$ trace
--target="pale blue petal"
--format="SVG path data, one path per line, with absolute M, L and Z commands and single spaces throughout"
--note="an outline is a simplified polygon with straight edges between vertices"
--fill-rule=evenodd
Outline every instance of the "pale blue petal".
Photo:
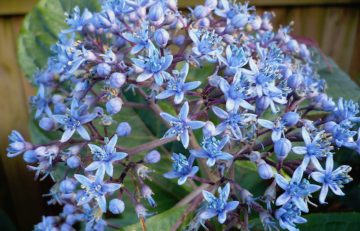
M 81 137 L 86 140 L 90 140 L 90 137 L 86 129 L 82 126 L 78 126 L 76 129 L 76 130 Z
M 65 129 L 65 130 L 61 138 L 60 142 L 64 143 L 65 142 L 69 140 L 73 135 L 75 131 L 75 129 Z

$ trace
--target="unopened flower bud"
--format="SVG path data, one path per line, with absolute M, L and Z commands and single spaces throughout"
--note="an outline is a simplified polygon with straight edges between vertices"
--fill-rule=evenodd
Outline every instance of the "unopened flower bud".
M 234 16 L 231 20 L 231 25 L 235 28 L 241 28 L 245 26 L 247 24 L 248 20 L 248 15 L 242 13 L 238 13 L 238 14 Z
M 218 3 L 218 1 L 216 0 L 206 0 L 204 5 L 210 9 L 212 10 L 216 8 Z
M 123 102 L 120 97 L 116 97 L 111 99 L 106 103 L 106 109 L 109 114 L 113 115 L 119 112 L 120 112 L 121 108 L 122 108 Z
M 272 169 L 270 165 L 268 165 L 265 161 L 261 159 L 261 160 L 258 161 L 257 166 L 258 171 L 259 175 L 262 179 L 270 179 L 272 178 L 274 174 Z
M 39 121 L 39 124 L 40 128 L 41 128 L 46 131 L 51 131 L 55 126 L 55 122 L 52 118 L 44 117 Z
M 71 179 L 66 179 L 62 181 L 61 182 L 59 186 L 59 189 L 61 192 L 66 194 L 74 192 L 74 191 L 76 188 L 76 181 L 75 181 Z
M 254 19 L 251 21 L 251 25 L 253 30 L 259 30 L 261 28 L 262 20 L 260 16 L 256 16 L 255 19 Z
M 152 6 L 151 6 L 149 10 L 148 16 L 151 21 L 155 22 L 162 21 L 164 17 L 164 12 L 163 8 L 161 4 L 156 4 Z
M 74 156 L 69 157 L 66 162 L 68 167 L 74 169 L 80 166 L 81 161 L 79 157 L 75 155 L 72 155 Z
M 128 122 L 121 122 L 118 126 L 116 130 L 117 135 L 120 137 L 125 137 L 130 135 L 132 130 L 132 129 L 130 125 Z
M 110 80 L 110 86 L 114 88 L 121 88 L 124 84 L 126 81 L 126 76 L 122 73 L 116 72 L 112 74 L 111 73 Z
M 210 137 L 215 135 L 215 126 L 211 121 L 207 121 L 205 124 L 205 125 L 202 130 L 203 132 L 204 137 Z
M 139 204 L 138 203 L 135 207 L 136 215 L 137 213 L 138 218 L 145 218 L 147 215 L 147 210 L 143 205 Z
M 33 150 L 30 150 L 26 151 L 23 155 L 23 160 L 27 163 L 34 163 L 38 162 L 38 157 L 37 159 L 36 152 Z
M 297 41 L 293 39 L 292 39 L 287 43 L 287 47 L 290 51 L 295 52 L 299 52 L 300 48 L 299 49 L 299 45 Z
M 265 96 L 261 96 L 261 97 L 256 99 L 256 113 L 259 114 L 260 114 L 266 110 L 270 105 L 271 101 L 269 97 Z
M 249 160 L 253 162 L 258 162 L 260 160 L 261 156 L 261 155 L 260 153 L 256 151 L 252 151 L 249 156 Z
M 97 74 L 102 77 L 108 76 L 110 74 L 111 70 L 111 66 L 109 64 L 105 63 L 101 63 L 97 65 L 96 70 Z
M 196 19 L 200 19 L 206 17 L 210 11 L 210 9 L 209 8 L 202 5 L 197 5 L 194 10 L 193 13 L 193 14 Z
M 157 150 L 153 150 L 151 151 L 145 155 L 144 159 L 145 163 L 154 164 L 160 161 L 161 156 L 159 152 Z
M 208 28 L 210 25 L 210 20 L 207 18 L 203 18 L 199 20 L 198 23 L 199 27 L 202 28 Z
M 170 37 L 168 32 L 164 29 L 161 28 L 161 29 L 156 30 L 154 34 L 154 39 L 157 44 L 161 47 L 165 47 L 166 46 L 168 42 Z
M 295 89 L 299 87 L 301 85 L 303 81 L 303 76 L 299 73 L 295 73 L 293 74 L 288 78 L 287 85 L 292 88 Z
M 282 118 L 282 120 L 286 126 L 292 126 L 296 125 L 300 118 L 300 116 L 295 112 L 290 112 L 292 111 L 285 113 Z
M 277 159 L 282 160 L 286 158 L 288 154 L 291 150 L 292 146 L 291 142 L 288 139 L 284 138 L 280 138 L 280 139 L 276 141 L 274 145 L 274 149 Z
M 119 199 L 112 199 L 109 204 L 109 208 L 110 212 L 114 214 L 118 214 L 123 213 L 125 209 L 125 205 L 123 201 Z
M 324 125 L 324 129 L 327 133 L 331 133 L 333 132 L 337 125 L 337 123 L 333 121 L 328 121 L 330 122 L 326 122 Z

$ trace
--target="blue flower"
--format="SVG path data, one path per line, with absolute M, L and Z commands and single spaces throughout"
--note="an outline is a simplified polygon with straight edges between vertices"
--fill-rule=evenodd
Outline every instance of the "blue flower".
M 284 177 L 279 174 L 275 174 L 275 179 L 278 186 L 286 191 L 278 197 L 276 201 L 276 205 L 283 205 L 291 201 L 298 207 L 301 211 L 308 212 L 307 202 L 305 201 L 310 194 L 320 189 L 321 187 L 317 185 L 311 184 L 305 179 L 302 180 L 304 168 L 298 167 L 293 174 L 291 181 L 286 180 Z
M 79 31 L 82 31 L 83 27 L 88 23 L 89 23 L 93 16 L 93 15 L 88 9 L 84 9 L 83 13 L 80 12 L 80 9 L 77 5 L 73 10 L 73 11 L 70 15 L 66 13 L 65 15 L 67 16 L 66 20 L 65 20 L 69 27 L 68 29 L 62 31 L 62 33 L 67 33 Z
M 230 73 L 233 74 L 234 74 L 242 67 L 248 62 L 248 57 L 243 48 L 242 47 L 238 47 L 234 45 L 227 45 L 225 53 L 226 57 L 225 59 L 222 55 L 218 56 L 219 60 L 225 64 L 228 68 Z
M 104 168 L 100 168 L 96 173 L 95 178 L 91 177 L 92 178 L 88 178 L 82 175 L 76 174 L 73 176 L 77 179 L 76 180 L 80 182 L 85 189 L 85 190 L 82 195 L 78 201 L 78 205 L 83 205 L 91 201 L 91 200 L 95 200 L 103 212 L 106 212 L 106 200 L 105 195 L 109 193 L 111 193 L 117 190 L 121 187 L 121 184 L 111 183 L 107 183 L 103 182 L 104 177 L 105 173 L 105 169 Z
M 302 130 L 302 135 L 305 145 L 304 147 L 297 146 L 292 148 L 293 152 L 297 154 L 304 155 L 305 155 L 301 165 L 302 169 L 306 169 L 310 161 L 317 168 L 321 168 L 321 166 L 318 159 L 321 158 L 325 157 L 331 153 L 332 148 L 330 140 L 325 136 L 324 131 L 320 132 L 318 132 L 314 138 L 311 138 L 310 135 L 305 127 L 303 127 Z
M 339 123 L 343 121 L 348 120 L 352 122 L 360 122 L 360 117 L 356 116 L 359 114 L 359 105 L 353 101 L 351 100 L 344 100 L 343 98 L 339 98 L 337 107 L 335 109 L 332 113 L 327 119 L 329 121 L 334 121 Z
M 213 112 L 223 121 L 218 125 L 216 127 L 215 134 L 217 135 L 222 133 L 226 130 L 229 129 L 236 140 L 243 140 L 244 136 L 243 135 L 242 129 L 248 128 L 246 127 L 256 120 L 256 116 L 255 114 L 247 113 L 240 113 L 236 111 L 238 110 L 232 110 L 231 112 L 227 112 L 220 108 L 216 106 L 213 106 L 212 108 Z
M 222 224 L 226 221 L 227 213 L 232 211 L 236 209 L 239 205 L 239 201 L 235 201 L 227 202 L 230 192 L 230 184 L 228 183 L 224 186 L 223 190 L 220 186 L 218 189 L 219 198 L 216 197 L 211 193 L 207 191 L 203 190 L 203 196 L 204 198 L 207 202 L 207 206 L 206 210 L 201 213 L 200 217 L 205 220 L 210 219 L 215 216 L 218 216 L 218 222 Z
M 219 85 L 221 90 L 224 94 L 226 101 L 226 110 L 228 111 L 237 110 L 240 106 L 243 108 L 254 111 L 255 109 L 256 108 L 245 100 L 249 98 L 249 93 L 248 89 L 247 84 L 244 79 L 244 78 L 241 77 L 241 73 L 237 72 L 234 77 L 230 86 L 227 80 L 223 79 L 220 80 L 220 84 Z
M 13 130 L 9 136 L 8 137 L 9 142 L 9 146 L 7 149 L 7 156 L 10 157 L 14 157 L 32 148 L 32 145 L 24 140 L 24 139 L 21 134 L 17 131 Z
M 205 125 L 205 122 L 199 121 L 191 121 L 188 117 L 189 110 L 189 106 L 188 102 L 185 102 L 181 108 L 179 114 L 178 118 L 164 112 L 160 113 L 160 116 L 171 125 L 171 128 L 164 134 L 164 138 L 167 137 L 172 137 L 177 136 L 181 141 L 184 147 L 187 148 L 189 144 L 189 130 L 199 129 Z
M 343 147 L 341 146 L 352 148 L 354 147 L 354 141 L 353 137 L 355 136 L 357 132 L 355 131 L 350 130 L 350 129 L 352 126 L 350 124 L 346 123 L 341 123 L 335 125 L 331 132 L 333 144 L 334 143 L 339 147 Z
M 191 39 L 193 42 L 193 46 L 192 51 L 195 55 L 196 57 L 203 58 L 210 62 L 216 62 L 218 58 L 218 56 L 222 54 L 223 49 L 222 44 L 222 38 L 215 33 L 216 32 L 205 30 L 196 30 L 194 29 L 189 31 L 189 35 Z
M 297 231 L 300 229 L 296 228 L 296 223 L 300 224 L 308 222 L 305 218 L 301 217 L 301 211 L 294 203 L 290 202 L 284 205 L 275 212 L 275 216 L 277 220 L 278 220 L 281 227 L 290 231 Z
M 161 56 L 159 50 L 152 45 L 150 45 L 148 55 L 147 57 L 133 58 L 131 59 L 135 65 L 136 66 L 141 68 L 145 71 L 137 77 L 136 81 L 138 82 L 142 82 L 154 76 L 155 82 L 159 87 L 163 84 L 164 80 L 172 78 L 171 77 L 171 75 L 167 72 L 166 71 L 170 66 L 173 60 L 173 56 L 169 54 L 170 55 Z
M 104 168 L 106 172 L 106 174 L 112 177 L 113 175 L 113 162 L 115 161 L 119 161 L 125 158 L 128 154 L 123 152 L 117 152 L 116 149 L 116 144 L 118 139 L 118 135 L 114 135 L 110 140 L 106 139 L 106 144 L 102 147 L 92 144 L 88 144 L 89 147 L 93 156 L 93 161 L 90 165 L 85 168 L 86 171 L 90 171 L 99 170 L 100 168 Z
M 353 179 L 347 174 L 351 171 L 351 167 L 347 165 L 343 165 L 334 170 L 333 169 L 334 166 L 333 155 L 328 155 L 326 161 L 326 166 L 325 171 L 322 167 L 318 169 L 318 171 L 311 173 L 311 177 L 317 182 L 322 184 L 321 193 L 320 191 L 319 199 L 320 203 L 326 203 L 325 199 L 328 193 L 329 187 L 333 193 L 340 196 L 346 195 L 342 192 L 341 187 L 342 189 L 343 185 L 349 183 Z
M 227 152 L 223 152 L 222 150 L 227 143 L 229 142 L 229 138 L 228 136 L 224 136 L 221 140 L 218 140 L 214 137 L 205 137 L 202 143 L 201 142 L 202 149 L 196 150 L 190 150 L 190 153 L 194 156 L 198 158 L 204 158 L 208 159 L 206 164 L 210 167 L 214 166 L 216 161 L 221 160 L 232 160 L 233 156 Z
M 273 142 L 275 142 L 279 140 L 284 133 L 285 126 L 283 121 L 279 119 L 277 119 L 273 122 L 268 120 L 262 119 L 258 119 L 258 123 L 263 127 L 269 129 L 273 130 L 272 131 L 271 137 Z
M 147 21 L 144 21 L 142 24 L 140 29 L 133 33 L 123 33 L 122 36 L 127 40 L 134 44 L 133 49 L 132 47 L 131 52 L 132 54 L 136 54 L 139 52 L 144 49 L 149 49 L 152 44 L 151 45 L 151 41 L 149 37 L 149 26 Z
M 185 183 L 188 177 L 191 177 L 195 175 L 199 170 L 198 166 L 193 166 L 194 160 L 195 160 L 194 156 L 191 156 L 187 159 L 183 154 L 179 154 L 173 153 L 172 157 L 170 158 L 174 161 L 173 162 L 172 166 L 173 170 L 164 174 L 164 177 L 169 179 L 178 178 L 178 184 L 181 185 Z
M 70 113 L 66 115 L 53 115 L 53 118 L 60 124 L 64 125 L 65 130 L 60 141 L 65 142 L 69 140 L 73 135 L 76 131 L 82 138 L 86 140 L 90 140 L 90 137 L 87 131 L 84 127 L 83 125 L 93 120 L 98 116 L 94 113 L 88 114 L 87 111 L 87 105 L 79 105 L 79 104 L 76 100 L 72 100 L 71 106 Z
M 175 95 L 174 100 L 175 104 L 179 104 L 183 101 L 185 93 L 194 89 L 198 87 L 201 83 L 200 81 L 196 81 L 185 83 L 185 80 L 188 73 L 189 68 L 189 64 L 185 63 L 181 71 L 179 72 L 175 72 L 175 76 L 174 78 L 170 78 L 167 84 L 166 90 L 165 90 L 156 96 L 157 99 L 164 99 Z
M 40 84 L 37 95 L 32 97 L 31 98 L 31 102 L 36 109 L 35 118 L 36 119 L 40 117 L 44 112 L 49 116 L 53 115 L 49 106 L 50 100 L 47 96 L 45 92 L 45 88 L 43 84 Z

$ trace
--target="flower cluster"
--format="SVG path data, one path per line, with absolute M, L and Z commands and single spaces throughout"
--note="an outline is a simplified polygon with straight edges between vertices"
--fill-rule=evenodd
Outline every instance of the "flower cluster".
M 336 195 L 344 195 L 341 188 L 352 180 L 348 173 L 352 167 L 342 165 L 334 169 L 334 149 L 342 147 L 360 152 L 360 133 L 353 129 L 359 121 L 359 105 L 351 100 L 339 99 L 337 103 L 325 93 L 326 85 L 316 72 L 311 49 L 290 35 L 291 25 L 274 31 L 271 21 L 273 16 L 269 11 L 257 16 L 254 6 L 229 0 L 208 0 L 187 12 L 179 11 L 176 0 L 146 1 L 118 0 L 102 0 L 99 13 L 76 7 L 66 18 L 67 28 L 59 33 L 58 41 L 52 48 L 53 53 L 45 67 L 34 75 L 33 82 L 38 88 L 38 94 L 31 98 L 35 118 L 41 129 L 52 135 L 50 142 L 33 144 L 26 141 L 19 132 L 13 131 L 9 137 L 8 158 L 21 155 L 38 178 L 50 176 L 54 182 L 49 194 L 51 198 L 49 202 L 63 205 L 63 212 L 57 216 L 44 217 L 42 222 L 35 226 L 35 230 L 75 230 L 74 225 L 79 222 L 86 223 L 86 230 L 104 230 L 106 226 L 115 227 L 107 218 L 110 213 L 117 215 L 132 209 L 142 221 L 153 214 L 143 203 L 156 207 L 158 199 L 152 190 L 151 179 L 162 177 L 171 185 L 177 177 L 177 186 L 190 193 L 181 203 L 188 206 L 187 215 L 196 215 L 188 219 L 191 227 L 207 226 L 213 217 L 229 229 L 248 224 L 247 216 L 238 213 L 258 213 L 266 230 L 279 227 L 293 231 L 298 230 L 295 224 L 307 222 L 301 215 L 310 211 L 309 205 L 316 204 L 309 199 L 318 196 L 319 204 L 325 204 L 329 189 Z M 257 169 L 260 180 L 269 187 L 263 195 L 252 195 L 233 175 L 240 161 L 247 161 Z M 147 143 L 132 135 L 139 128 L 131 116 L 148 119 L 142 124 L 154 133 L 152 140 Z M 208 69 L 212 75 L 201 75 L 200 69 Z M 308 117 L 309 111 L 322 111 L 316 116 Z M 180 141 L 179 145 L 169 145 Z

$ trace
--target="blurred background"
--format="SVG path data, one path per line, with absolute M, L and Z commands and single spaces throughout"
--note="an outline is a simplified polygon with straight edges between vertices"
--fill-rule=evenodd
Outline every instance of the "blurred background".
M 16 227 L 17 230 L 30 230 L 33 225 L 40 221 L 42 214 L 55 212 L 56 208 L 48 207 L 41 194 L 47 193 L 51 182 L 33 182 L 33 173 L 28 171 L 21 157 L 14 159 L 6 158 L 7 137 L 13 128 L 18 130 L 28 139 L 27 125 L 29 117 L 28 98 L 34 91 L 21 72 L 16 58 L 16 39 L 24 16 L 38 2 L 34 0 L 0 0 L 0 138 L 0 230 L 7 230 L 11 227 Z M 265 11 L 273 11 L 276 15 L 273 26 L 285 25 L 294 20 L 293 34 L 313 45 L 318 47 L 327 55 L 334 59 L 341 69 L 348 73 L 354 81 L 360 84 L 360 0 L 254 0 L 250 3 L 256 6 L 258 13 Z M 178 0 L 180 7 L 193 6 L 203 1 L 193 0 Z M 352 198 L 358 198 L 360 195 L 347 195 Z M 352 187 L 359 187 L 357 179 Z M 358 172 L 358 163 L 355 167 L 355 172 Z M 354 178 L 358 178 L 353 172 Z

